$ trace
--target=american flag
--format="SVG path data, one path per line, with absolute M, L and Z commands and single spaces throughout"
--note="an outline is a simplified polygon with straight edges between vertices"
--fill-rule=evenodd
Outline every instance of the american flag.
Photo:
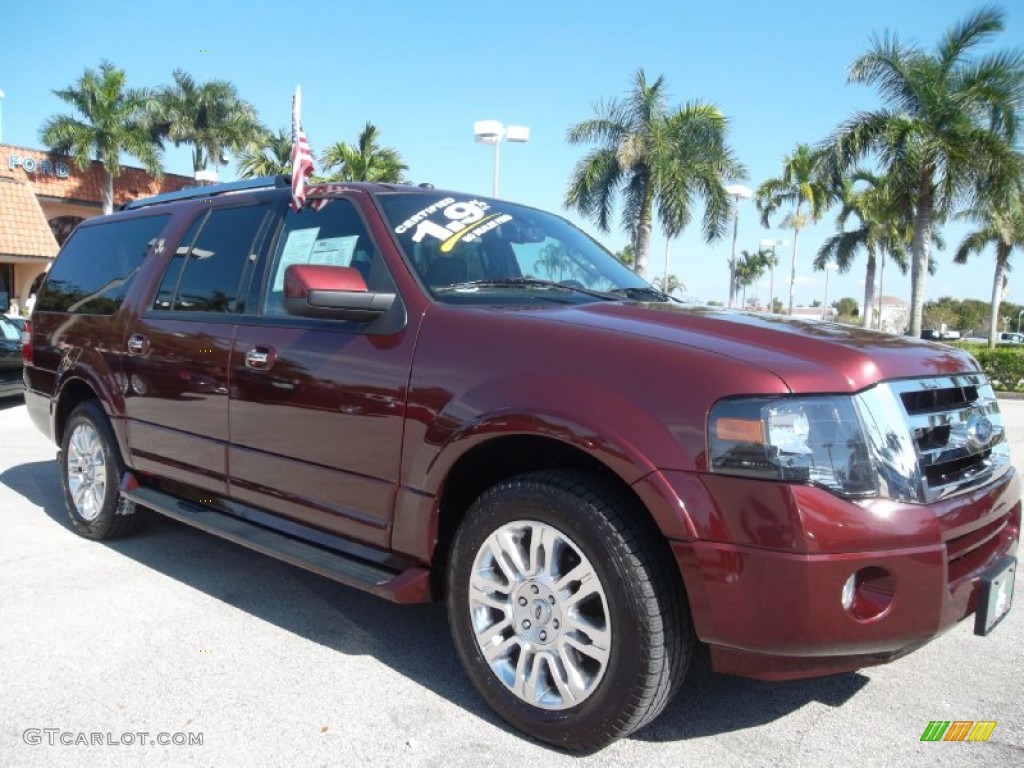
M 306 200 L 306 180 L 314 171 L 313 158 L 307 138 L 301 127 L 301 89 L 298 85 L 293 96 L 292 115 L 292 137 L 293 141 L 291 153 L 292 173 L 291 187 L 292 191 L 291 208 L 297 212 L 302 209 Z
M 305 204 L 306 198 L 306 180 L 314 171 L 313 158 L 305 133 L 300 128 L 294 138 L 291 155 L 292 169 L 292 179 L 291 183 L 292 193 L 292 208 L 296 211 L 301 210 Z

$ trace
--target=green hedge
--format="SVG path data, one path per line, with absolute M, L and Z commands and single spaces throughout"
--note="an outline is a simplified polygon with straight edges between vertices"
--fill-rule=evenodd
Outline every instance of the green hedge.
M 1006 391 L 1024 391 L 1024 347 L 1008 346 L 1001 346 L 991 349 L 982 344 L 955 344 L 974 356 L 997 390 Z

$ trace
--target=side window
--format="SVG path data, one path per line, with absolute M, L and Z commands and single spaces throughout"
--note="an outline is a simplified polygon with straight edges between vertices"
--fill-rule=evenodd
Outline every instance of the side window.
M 209 212 L 205 212 L 196 218 L 180 241 L 164 272 L 152 308 L 169 310 L 172 306 L 175 293 L 181 276 L 182 268 L 200 229 L 207 217 Z
M 361 273 L 370 291 L 391 292 L 395 290 L 393 281 L 374 245 L 353 203 L 344 199 L 333 199 L 319 211 L 307 207 L 298 212 L 288 211 L 271 261 L 262 311 L 266 314 L 285 314 L 283 303 L 284 272 L 287 267 L 294 264 L 318 264 L 353 267 Z
M 269 209 L 267 205 L 215 209 L 194 222 L 178 246 L 165 271 L 153 308 L 195 312 L 235 312 L 243 310 L 245 284 L 253 267 Z
M 137 218 L 115 220 L 108 223 L 79 227 L 66 242 L 50 271 L 35 305 L 35 311 L 55 311 L 88 314 L 113 314 L 121 305 L 135 275 L 139 270 L 150 247 L 171 218 L 167 214 Z

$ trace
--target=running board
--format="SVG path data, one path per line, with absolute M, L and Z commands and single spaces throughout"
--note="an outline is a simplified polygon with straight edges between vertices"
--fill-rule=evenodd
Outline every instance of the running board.
M 397 603 L 430 602 L 431 598 L 429 570 L 415 566 L 399 572 L 316 546 L 241 519 L 151 488 L 139 486 L 132 473 L 125 473 L 120 494 L 131 501 L 186 524 L 346 585 L 367 591 Z

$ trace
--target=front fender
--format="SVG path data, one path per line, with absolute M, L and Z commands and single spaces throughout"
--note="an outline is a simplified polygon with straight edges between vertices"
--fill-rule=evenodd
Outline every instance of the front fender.
M 427 443 L 438 447 L 425 467 L 423 491 L 437 493 L 451 467 L 467 452 L 487 440 L 506 435 L 527 435 L 551 438 L 571 445 L 605 465 L 629 485 L 657 468 L 666 466 L 692 468 L 695 462 L 668 428 L 632 399 L 587 380 L 571 376 L 545 376 L 541 382 L 535 375 L 526 374 L 480 385 L 449 401 L 426 432 Z

